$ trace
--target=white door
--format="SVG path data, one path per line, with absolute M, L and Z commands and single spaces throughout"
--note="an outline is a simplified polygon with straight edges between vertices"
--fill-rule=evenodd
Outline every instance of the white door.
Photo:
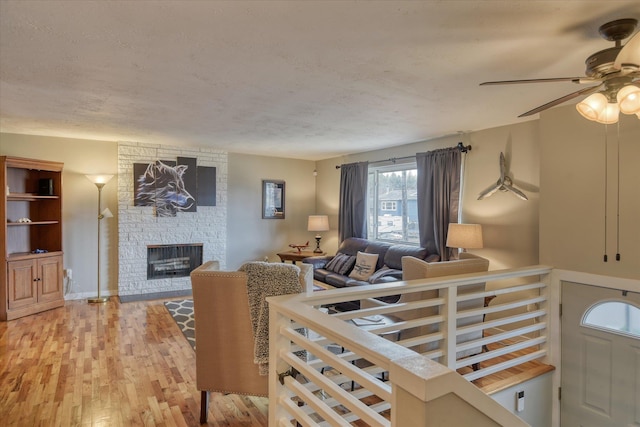
M 562 332 L 561 427 L 623 427 L 640 426 L 640 294 L 566 282 L 562 284 Z

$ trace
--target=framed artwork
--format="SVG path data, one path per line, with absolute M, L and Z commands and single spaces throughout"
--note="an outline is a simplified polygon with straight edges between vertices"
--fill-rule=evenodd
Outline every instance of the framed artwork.
M 262 219 L 285 219 L 285 182 L 277 180 L 262 180 Z
M 177 160 L 159 160 L 148 163 L 134 163 L 133 167 L 134 171 L 133 181 L 134 189 L 134 206 L 155 206 L 155 216 L 164 217 L 176 217 L 178 212 L 197 212 L 197 206 L 216 206 L 216 167 L 197 166 L 197 158 L 177 157 Z

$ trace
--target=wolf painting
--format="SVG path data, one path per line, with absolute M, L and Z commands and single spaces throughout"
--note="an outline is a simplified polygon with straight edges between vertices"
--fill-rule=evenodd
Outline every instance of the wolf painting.
M 135 200 L 134 204 L 137 206 L 155 206 L 156 210 L 156 215 L 160 217 L 175 217 L 177 212 L 187 210 L 195 203 L 195 199 L 185 188 L 183 176 L 188 167 L 184 165 L 169 166 L 161 161 L 157 161 L 149 164 L 144 172 L 137 176 L 136 183 Z

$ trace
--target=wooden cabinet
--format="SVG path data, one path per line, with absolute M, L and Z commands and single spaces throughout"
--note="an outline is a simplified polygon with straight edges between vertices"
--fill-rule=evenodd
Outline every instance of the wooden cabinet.
M 33 259 L 27 259 L 16 261 L 10 261 L 7 268 L 8 276 L 8 310 L 15 310 L 36 304 L 42 304 L 50 302 L 57 302 L 63 293 L 62 282 L 63 284 L 63 277 L 62 256 L 57 255 Z M 59 306 L 54 304 L 55 307 Z
M 0 277 L 0 320 L 9 320 L 64 305 L 63 286 L 62 217 L 62 163 L 3 156 L 0 159 L 0 192 L 1 196 L 0 223 L 4 230 L 0 243 L 0 252 L 3 256 L 2 269 Z

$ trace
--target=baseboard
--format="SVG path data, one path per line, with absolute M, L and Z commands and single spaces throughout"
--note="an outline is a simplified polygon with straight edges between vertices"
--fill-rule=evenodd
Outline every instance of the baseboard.
M 182 290 L 148 293 L 144 294 L 128 295 L 119 295 L 120 301 L 124 303 L 129 302 L 141 301 L 159 299 L 163 299 L 179 297 L 188 297 L 192 296 L 192 289 L 182 289 Z
M 64 299 L 67 300 L 79 300 L 91 298 L 95 298 L 97 295 L 97 293 L 92 291 L 93 292 L 81 292 L 71 293 L 71 292 L 64 295 Z M 110 297 L 115 296 L 115 294 L 111 292 L 107 291 L 103 291 L 102 293 L 101 291 L 101 296 L 106 297 Z

